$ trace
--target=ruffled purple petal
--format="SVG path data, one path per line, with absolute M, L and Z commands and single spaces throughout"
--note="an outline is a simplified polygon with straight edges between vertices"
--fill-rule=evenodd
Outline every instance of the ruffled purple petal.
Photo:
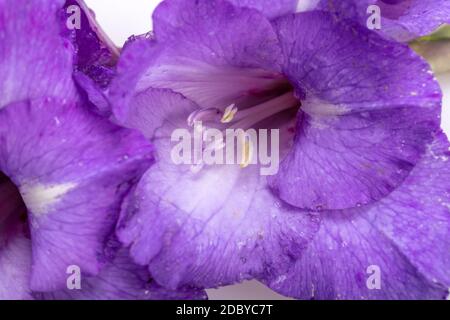
M 0 109 L 11 103 L 30 98 L 39 98 L 43 96 L 50 96 L 70 98 L 74 96 L 75 92 L 71 77 L 72 63 L 72 47 L 69 41 L 63 40 L 59 35 L 61 31 L 59 20 L 59 12 L 63 4 L 63 0 L 45 0 L 41 1 L 15 0 L 1 0 L 0 6 Z
M 450 287 L 450 271 L 448 267 L 450 263 L 450 217 L 450 144 L 442 133 L 428 148 L 427 153 L 402 186 L 374 208 L 369 210 L 367 215 L 372 221 L 373 225 L 389 238 L 393 243 L 409 260 L 417 269 L 422 274 L 430 281 Z
M 254 78 L 262 73 L 261 69 L 274 71 L 280 69 L 281 57 L 277 38 L 269 21 L 260 13 L 255 10 L 236 7 L 225 1 L 218 0 L 183 1 L 177 0 L 166 0 L 154 12 L 155 40 L 148 45 L 146 60 L 141 52 L 145 39 L 139 39 L 137 44 L 132 43 L 126 46 L 118 68 L 118 79 L 111 89 L 113 103 L 118 106 L 117 98 L 121 99 L 119 92 L 127 91 L 128 96 L 151 87 L 171 89 L 181 93 L 205 108 L 222 107 L 229 101 L 254 88 Z M 135 74 L 136 78 L 124 88 L 117 87 L 117 83 L 123 83 L 122 78 L 130 79 L 130 74 Z M 242 76 L 241 68 L 252 70 L 249 77 Z M 252 32 L 247 31 L 251 25 Z
M 118 229 L 119 239 L 130 248 L 131 255 L 137 263 L 148 266 L 153 277 L 160 284 L 173 289 L 186 285 L 197 287 L 215 287 L 270 274 L 276 270 L 286 270 L 300 254 L 317 228 L 317 218 L 294 208 L 278 200 L 270 191 L 264 177 L 260 175 L 257 166 L 242 168 L 238 165 L 229 165 L 205 167 L 197 173 L 192 172 L 190 165 L 175 165 L 171 159 L 171 133 L 174 129 L 187 127 L 186 119 L 195 108 L 193 103 L 180 95 L 164 90 L 148 90 L 136 96 L 131 103 L 125 124 L 140 130 L 155 143 L 156 162 L 146 173 L 125 205 Z
M 305 253 L 290 274 L 281 274 L 269 280 L 270 286 L 282 294 L 304 299 L 314 298 L 321 299 L 442 299 L 447 296 L 450 283 L 450 273 L 448 267 L 450 260 L 449 242 L 450 238 L 450 149 L 446 137 L 442 134 L 430 145 L 427 153 L 401 187 L 377 204 L 368 207 L 345 212 L 324 213 L 321 228 Z M 379 288 L 375 287 L 372 277 L 378 268 L 380 277 Z
M 400 184 L 419 160 L 427 144 L 432 141 L 432 133 L 439 129 L 442 94 L 438 84 L 426 63 L 405 46 L 384 40 L 377 35 L 355 25 L 345 25 L 334 22 L 329 14 L 321 12 L 295 14 L 274 21 L 287 61 L 284 72 L 295 86 L 302 103 L 301 111 L 298 117 L 295 146 L 281 164 L 279 174 L 271 180 L 271 185 L 281 198 L 295 206 L 312 209 L 342 209 L 364 205 L 383 198 Z
M 148 264 L 150 272 L 158 283 L 171 288 L 187 285 L 202 287 L 213 287 L 266 276 L 275 270 L 286 270 L 299 256 L 314 232 L 317 224 L 314 218 L 278 201 L 267 188 L 256 172 L 227 167 L 205 170 L 201 177 L 196 177 L 189 173 L 189 169 L 181 168 L 165 163 L 158 162 L 145 175 L 139 185 L 132 203 L 125 213 L 126 217 L 119 230 L 120 239 L 126 244 L 131 246 L 131 255 L 139 264 Z
M 14 104 L 7 107 L 0 111 L 0 122 L 3 124 L 0 129 L 0 170 L 6 174 L 19 189 L 29 212 L 29 222 L 31 231 L 33 264 L 31 279 L 31 289 L 42 291 L 59 289 L 66 284 L 66 268 L 71 265 L 78 265 L 86 276 L 98 274 L 103 263 L 103 249 L 105 238 L 112 232 L 119 211 L 122 198 L 143 172 L 151 164 L 152 149 L 139 134 L 119 128 L 73 103 L 49 98 L 44 100 Z
M 268 20 L 254 10 L 236 7 L 223 0 L 201 0 L 195 1 L 173 0 L 166 0 L 158 6 L 153 15 L 154 25 L 154 32 L 156 40 L 168 45 L 167 41 L 173 42 L 170 52 L 178 56 L 217 66 L 223 66 L 271 68 L 275 68 L 279 62 L 280 52 L 276 36 Z M 252 32 L 248 32 L 248 26 L 252 26 Z M 189 52 L 182 52 L 189 48 Z
M 377 30 L 382 36 L 402 42 L 406 42 L 418 37 L 426 35 L 434 31 L 440 26 L 446 23 L 450 23 L 450 2 L 446 0 L 433 0 L 429 1 L 415 0 L 401 0 L 397 1 L 379 0 L 322 0 L 315 9 L 328 10 L 332 12 L 338 17 L 344 19 L 352 19 L 358 22 L 365 27 L 370 19 L 372 11 L 368 11 L 369 6 L 376 5 L 380 8 L 381 18 L 381 29 Z

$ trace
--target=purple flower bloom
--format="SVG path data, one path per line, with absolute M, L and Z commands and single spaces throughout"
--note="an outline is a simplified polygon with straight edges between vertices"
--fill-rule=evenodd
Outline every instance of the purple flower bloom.
M 114 230 L 122 201 L 140 176 L 153 161 L 153 149 L 140 134 L 117 126 L 91 112 L 72 81 L 74 49 L 71 41 L 61 35 L 60 14 L 65 1 L 25 1 L 0 0 L 0 244 L 0 299 L 67 298 L 203 298 L 204 294 L 196 289 L 173 292 L 149 283 L 150 275 L 130 261 L 127 251 L 114 244 Z M 67 288 L 68 266 L 77 266 L 82 271 L 82 289 L 73 291 Z
M 97 25 L 93 14 L 82 0 L 44 0 L 39 2 L 0 0 L 0 299 L 206 299 L 204 289 L 256 278 L 284 295 L 302 299 L 400 299 L 441 299 L 448 295 L 450 252 L 450 144 L 440 129 L 441 91 L 428 65 L 405 45 L 386 38 L 404 41 L 431 31 L 450 17 L 447 2 L 434 1 L 430 8 L 415 0 L 344 1 L 250 0 L 165 0 L 154 13 L 154 33 L 130 39 L 118 62 L 119 52 Z M 204 159 L 180 164 L 174 160 L 173 133 L 181 130 L 200 137 L 202 157 L 215 157 L 229 146 L 207 136 L 212 129 L 229 139 L 229 129 L 259 132 L 256 151 L 245 140 L 240 154 L 228 164 L 210 164 Z M 366 28 L 368 5 L 377 4 L 383 13 L 381 35 Z M 264 163 L 253 162 L 254 157 L 267 157 L 281 156 L 281 161 L 268 176 L 263 175 Z M 68 279 L 72 266 L 81 271 L 81 290 L 69 288 Z M 81 27 L 67 28 L 67 13 L 80 9 Z M 372 282 L 371 272 L 381 278 Z
M 366 28 L 351 22 L 337 22 L 330 13 L 320 12 L 280 15 L 288 10 L 267 6 L 263 13 L 221 0 L 165 0 L 154 13 L 154 37 L 133 39 L 125 48 L 110 90 L 110 98 L 117 121 L 128 127 L 140 130 L 156 147 L 156 162 L 145 174 L 124 206 L 118 229 L 119 239 L 130 248 L 130 254 L 138 264 L 146 265 L 157 282 L 170 288 L 182 286 L 213 287 L 252 278 L 262 279 L 284 294 L 302 298 L 314 296 L 322 298 L 443 297 L 450 282 L 448 271 L 449 252 L 445 250 L 450 231 L 448 186 L 433 190 L 434 181 L 447 169 L 448 144 L 444 137 L 434 138 L 439 134 L 441 91 L 427 64 L 406 46 L 386 40 Z M 175 165 L 171 158 L 171 134 L 178 128 L 190 129 L 193 120 L 203 121 L 207 126 L 224 130 L 228 128 L 280 129 L 280 153 L 283 157 L 278 175 L 268 177 L 260 176 L 258 166 L 227 165 L 205 166 L 194 173 L 189 165 Z M 360 286 L 368 265 L 377 263 L 382 267 L 387 279 L 395 279 L 376 294 Z M 418 253 L 435 241 L 443 243 L 423 255 Z M 413 240 L 417 230 L 423 230 L 423 241 Z M 436 177 L 425 171 L 423 167 L 435 170 Z M 428 228 L 421 223 L 424 216 L 429 220 Z M 436 215 L 426 215 L 432 207 Z M 430 192 L 428 200 L 422 192 Z M 310 272 L 306 278 L 302 272 Z

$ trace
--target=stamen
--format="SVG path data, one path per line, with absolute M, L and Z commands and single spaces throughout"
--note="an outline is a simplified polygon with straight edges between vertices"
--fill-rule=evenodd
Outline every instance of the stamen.
M 195 111 L 190 114 L 187 120 L 188 125 L 192 127 L 193 125 L 194 127 L 195 122 L 206 121 L 216 121 L 220 116 L 221 112 L 219 109 L 213 108 L 210 108 L 206 109 L 200 109 Z
M 243 145 L 243 150 L 242 163 L 241 161 L 240 166 L 241 168 L 245 168 L 250 164 L 252 155 L 251 152 L 251 148 L 250 143 L 249 141 L 245 141 Z M 244 140 L 246 140 L 245 137 Z
M 253 107 L 246 109 L 240 111 L 234 119 L 239 121 L 230 128 L 232 129 L 246 129 L 251 127 L 257 123 L 276 114 L 294 107 L 298 105 L 299 101 L 295 98 L 291 91 L 285 94 L 269 101 Z
M 195 134 L 202 140 L 202 156 L 213 151 L 219 152 L 227 147 L 228 139 L 233 139 L 233 145 L 236 137 L 240 141 L 237 159 L 240 168 L 246 168 L 255 161 L 253 148 L 257 145 L 257 141 L 249 140 L 247 136 L 235 137 L 236 130 L 246 131 L 251 128 L 255 132 L 255 125 L 271 119 L 271 117 L 288 110 L 296 111 L 301 104 L 296 98 L 292 88 L 283 76 L 264 73 L 251 76 L 228 70 L 226 74 L 216 73 L 214 77 L 200 73 L 196 75 L 195 83 L 199 83 L 208 82 L 208 87 L 201 87 L 201 92 L 205 98 L 201 101 L 200 105 L 208 105 L 212 107 L 193 111 L 187 119 L 188 126 L 194 127 Z M 201 160 L 197 163 L 192 164 L 190 170 L 194 173 L 200 172 L 207 165 Z M 217 129 L 211 132 L 215 137 L 208 137 L 210 127 Z M 217 98 L 218 86 L 220 86 L 221 95 Z M 217 139 L 218 132 L 222 132 L 222 139 Z M 224 108 L 224 100 L 231 104 Z M 181 79 L 177 79 L 181 81 L 189 81 Z M 266 125 L 272 126 L 271 122 Z M 223 85 L 227 86 L 225 91 Z M 279 119 L 284 119 L 282 115 Z
M 221 120 L 221 123 L 229 123 L 231 122 L 238 111 L 238 109 L 235 105 L 234 103 L 233 103 L 225 109 L 223 116 Z

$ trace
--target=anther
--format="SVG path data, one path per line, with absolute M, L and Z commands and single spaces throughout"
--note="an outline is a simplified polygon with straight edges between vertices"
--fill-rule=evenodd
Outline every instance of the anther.
M 225 110 L 222 119 L 221 118 L 221 123 L 230 123 L 234 118 L 234 117 L 238 111 L 238 109 L 235 105 L 234 103 L 225 108 Z

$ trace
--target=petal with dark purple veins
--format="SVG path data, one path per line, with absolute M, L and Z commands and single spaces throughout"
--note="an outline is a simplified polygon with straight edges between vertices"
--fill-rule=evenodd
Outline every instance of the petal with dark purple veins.
M 316 229 L 317 219 L 280 202 L 265 185 L 264 180 L 255 171 L 225 166 L 204 170 L 200 177 L 194 176 L 189 169 L 166 163 L 158 162 L 145 174 L 136 191 L 133 203 L 127 210 L 118 231 L 121 239 L 124 243 L 131 246 L 131 255 L 139 264 L 148 264 L 150 272 L 158 283 L 173 289 L 183 285 L 189 285 L 201 287 L 212 287 L 229 284 L 252 278 L 260 278 L 276 270 L 286 270 L 301 253 Z
M 295 86 L 302 103 L 298 119 L 295 144 L 288 156 L 282 161 L 279 174 L 271 179 L 271 185 L 281 198 L 296 207 L 312 209 L 344 209 L 371 203 L 384 197 L 397 187 L 408 175 L 420 158 L 432 136 L 439 129 L 442 93 L 427 64 L 406 46 L 388 41 L 357 25 L 336 23 L 326 12 L 309 12 L 277 19 L 274 23 L 287 60 L 284 72 Z
M 67 266 L 78 265 L 85 275 L 94 275 L 98 273 L 103 263 L 103 250 L 105 238 L 113 231 L 123 197 L 152 161 L 152 149 L 140 134 L 120 128 L 97 116 L 92 114 L 83 107 L 74 103 L 49 98 L 44 100 L 26 102 L 10 105 L 0 111 L 0 120 L 3 124 L 0 129 L 0 170 L 10 178 L 19 189 L 28 210 L 32 244 L 31 290 L 48 291 L 65 287 Z
M 321 228 L 305 253 L 290 273 L 282 273 L 268 281 L 272 288 L 285 295 L 305 299 L 313 298 L 322 299 L 443 299 L 447 296 L 450 285 L 450 273 L 448 267 L 450 260 L 450 183 L 450 154 L 449 143 L 442 133 L 429 148 L 427 153 L 402 185 L 379 203 L 363 208 L 342 212 L 323 212 Z M 378 287 L 375 281 L 374 276 L 379 276 Z
M 366 214 L 372 222 L 373 226 L 385 234 L 392 242 L 427 279 L 433 282 L 440 283 L 450 288 L 450 271 L 448 267 L 450 263 L 450 145 L 442 133 L 428 148 L 426 156 L 419 163 L 401 187 L 383 200 Z

